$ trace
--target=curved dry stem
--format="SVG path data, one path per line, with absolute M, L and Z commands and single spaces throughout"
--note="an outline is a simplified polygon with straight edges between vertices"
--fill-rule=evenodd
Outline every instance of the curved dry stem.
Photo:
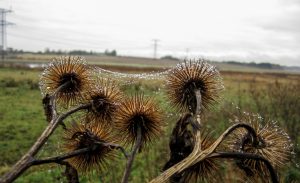
M 208 157 L 213 153 L 214 153 L 216 149 L 230 133 L 232 133 L 235 129 L 240 128 L 244 128 L 253 136 L 253 140 L 255 144 L 256 143 L 257 135 L 255 131 L 250 125 L 242 123 L 238 123 L 238 124 L 233 125 L 226 130 L 210 147 L 202 151 L 199 144 L 201 144 L 200 133 L 198 130 L 195 136 L 196 139 L 195 146 L 191 154 L 187 157 L 178 163 L 171 167 L 165 171 L 160 175 L 151 181 L 149 182 L 152 183 L 162 183 L 167 181 L 170 177 L 176 173 L 178 173 L 191 166 L 199 162 Z
M 165 182 L 173 175 L 178 172 L 180 172 L 186 168 L 192 165 L 193 161 L 197 158 L 198 153 L 201 152 L 201 130 L 200 132 L 201 124 L 201 93 L 199 89 L 194 90 L 194 91 L 196 99 L 196 105 L 195 112 L 193 115 L 193 120 L 195 124 L 200 128 L 198 130 L 198 127 L 195 133 L 195 145 L 190 155 L 178 163 L 166 170 L 160 175 L 151 181 L 149 182 L 152 183 L 160 183 Z
M 208 157 L 213 158 L 225 158 L 242 159 L 251 159 L 261 161 L 265 163 L 265 165 L 269 171 L 271 179 L 273 183 L 279 183 L 276 172 L 271 164 L 268 160 L 263 157 L 262 156 L 250 153 L 231 152 L 230 152 L 217 152 L 212 154 Z

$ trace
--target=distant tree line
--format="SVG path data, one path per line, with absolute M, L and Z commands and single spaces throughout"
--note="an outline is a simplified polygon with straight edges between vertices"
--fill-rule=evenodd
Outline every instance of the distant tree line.
M 262 63 L 258 63 L 252 62 L 248 63 L 233 61 L 226 61 L 225 63 L 237 65 L 247 66 L 260 68 L 265 69 L 284 69 L 281 65 L 277 64 L 268 63 L 264 62 Z
M 117 52 L 115 49 L 110 51 L 110 50 L 107 49 L 103 52 L 97 52 L 90 50 L 92 51 L 80 50 L 74 50 L 68 51 L 60 50 L 52 50 L 49 48 L 45 48 L 45 50 L 43 51 L 39 51 L 35 52 L 31 51 L 25 51 L 21 49 L 19 49 L 7 48 L 6 54 L 8 55 L 17 54 L 29 53 L 34 54 L 42 54 L 65 55 L 101 55 L 113 56 L 117 56 Z
M 104 53 L 105 55 L 110 56 L 117 56 L 117 54 L 116 50 L 114 50 L 110 51 L 106 49 Z
M 49 48 L 45 48 L 45 50 L 43 51 L 31 52 L 33 51 L 25 51 L 21 49 L 19 49 L 7 48 L 5 55 L 9 55 L 11 56 L 17 54 L 31 53 L 32 54 L 39 54 L 58 55 L 78 55 L 82 56 L 89 55 L 100 55 L 113 56 L 117 56 L 117 52 L 115 49 L 111 50 L 107 49 L 103 52 L 99 52 L 82 50 L 76 50 L 66 51 L 58 49 L 59 50 L 53 50 Z M 283 70 L 287 68 L 287 67 L 277 64 L 267 63 L 268 62 L 258 63 L 252 62 L 248 63 L 235 61 L 227 61 L 223 62 L 226 63 L 236 65 L 247 66 L 265 69 L 278 69 Z M 166 55 L 162 57 L 159 59 L 163 59 L 179 61 L 180 59 L 171 55 Z
M 167 55 L 160 58 L 161 59 L 165 59 L 172 60 L 179 61 L 180 59 L 171 55 Z

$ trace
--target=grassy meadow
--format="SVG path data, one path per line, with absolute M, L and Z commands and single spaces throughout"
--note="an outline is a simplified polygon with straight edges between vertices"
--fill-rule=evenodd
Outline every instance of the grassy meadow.
M 300 112 L 300 75 L 280 73 L 260 73 L 224 71 L 220 73 L 223 78 L 225 89 L 222 95 L 222 100 L 213 108 L 205 113 L 203 117 L 204 127 L 211 131 L 213 136 L 216 137 L 222 133 L 226 128 L 230 126 L 230 121 L 235 115 L 239 115 L 244 112 L 251 112 L 261 114 L 265 119 L 269 118 L 278 121 L 279 125 L 285 129 L 291 137 L 295 147 L 295 156 L 292 163 L 287 165 L 285 169 L 280 170 L 281 182 L 296 182 L 300 180 L 300 171 L 298 163 L 300 159 L 300 148 L 298 144 L 300 141 Z M 38 86 L 39 74 L 43 71 L 18 68 L 12 68 L 4 67 L 0 69 L 0 176 L 4 174 L 30 147 L 41 133 L 47 124 L 43 110 L 41 93 Z M 151 145 L 142 152 L 138 154 L 133 166 L 133 170 L 131 174 L 130 182 L 135 183 L 147 182 L 156 176 L 160 173 L 164 163 L 168 161 L 169 155 L 168 143 L 170 134 L 173 127 L 180 115 L 176 111 L 176 109 L 171 108 L 165 92 L 164 83 L 164 78 L 148 80 L 142 79 L 138 79 L 130 84 L 122 85 L 122 89 L 128 94 L 139 92 L 143 92 L 148 96 L 154 96 L 163 110 L 166 124 L 163 135 L 158 139 L 153 141 Z M 64 168 L 55 164 L 51 164 L 36 167 L 32 167 L 16 180 L 17 183 L 54 182 L 66 182 L 65 178 L 63 174 Z M 80 176 L 81 182 L 120 182 L 125 164 L 125 159 L 119 152 L 116 158 L 108 163 L 105 170 Z M 62 133 L 60 126 L 52 137 L 49 140 L 38 155 L 39 158 L 46 157 L 59 154 L 61 145 L 60 140 Z M 229 161 L 228 163 L 223 163 L 219 173 L 224 182 L 238 182 Z M 67 121 L 76 120 L 76 116 L 73 116 Z

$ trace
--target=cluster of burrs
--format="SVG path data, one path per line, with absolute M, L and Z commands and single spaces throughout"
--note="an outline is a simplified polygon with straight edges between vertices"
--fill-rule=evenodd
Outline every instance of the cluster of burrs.
M 14 166 L 10 171 L 3 176 L 0 182 L 12 182 L 31 166 L 47 163 L 56 163 L 66 165 L 66 174 L 72 175 L 69 182 L 79 182 L 77 170 L 84 173 L 103 170 L 109 161 L 108 160 L 116 157 L 116 150 L 121 150 L 127 160 L 123 176 L 122 183 L 128 183 L 133 161 L 137 152 L 141 152 L 162 134 L 162 130 L 165 125 L 162 111 L 153 98 L 146 97 L 141 92 L 128 96 L 120 88 L 120 83 L 95 72 L 92 66 L 87 65 L 82 57 L 61 57 L 56 59 L 47 66 L 40 78 L 40 87 L 44 97 L 43 102 L 48 124 L 44 131 L 31 148 Z M 166 72 L 166 89 L 169 99 L 175 108 L 183 113 L 172 131 L 170 143 L 170 158 L 163 168 L 163 172 L 150 182 L 159 183 L 169 181 L 174 183 L 193 182 L 203 181 L 208 182 L 220 182 L 217 172 L 220 168 L 220 159 L 233 159 L 236 166 L 246 180 L 267 182 L 271 180 L 278 183 L 278 170 L 288 163 L 291 157 L 292 145 L 289 137 L 285 132 L 272 122 L 264 119 L 257 115 L 247 114 L 236 119 L 234 124 L 214 141 L 212 137 L 201 122 L 202 117 L 216 102 L 220 101 L 220 93 L 224 87 L 218 70 L 213 66 L 202 60 L 196 61 L 184 61 Z M 65 154 L 40 160 L 34 158 L 41 148 L 59 125 L 63 125 L 63 147 Z M 131 146 L 132 151 L 128 154 L 122 146 Z M 68 123 L 65 119 L 71 115 L 74 120 Z M 75 176 L 76 181 L 72 181 Z
M 44 94 L 55 95 L 57 104 L 63 107 L 82 104 L 91 104 L 83 110 L 83 114 L 78 122 L 65 129 L 64 146 L 66 150 L 70 152 L 84 148 L 91 148 L 93 149 L 68 160 L 72 166 L 81 171 L 87 172 L 93 169 L 101 170 L 107 159 L 114 157 L 113 148 L 104 144 L 122 143 L 126 145 L 134 145 L 139 150 L 161 134 L 163 125 L 162 114 L 153 98 L 147 98 L 140 94 L 136 94 L 130 97 L 126 96 L 119 88 L 117 82 L 106 78 L 100 79 L 93 75 L 89 66 L 79 57 L 62 57 L 49 64 L 42 75 L 40 85 Z M 170 100 L 183 114 L 176 124 L 173 130 L 170 143 L 170 159 L 162 170 L 166 170 L 188 157 L 195 149 L 195 144 L 203 152 L 211 147 L 214 142 L 209 133 L 205 131 L 201 123 L 201 116 L 220 99 L 220 93 L 224 88 L 218 69 L 204 61 L 186 61 L 169 70 L 166 80 L 167 92 Z M 221 154 L 208 156 L 192 164 L 181 171 L 171 175 L 169 181 L 174 182 L 211 181 L 217 180 L 216 173 L 220 166 L 218 159 L 227 156 L 231 158 L 237 157 L 235 161 L 246 177 L 251 177 L 251 181 L 259 178 L 275 180 L 272 173 L 264 160 L 268 161 L 272 168 L 279 169 L 290 160 L 291 150 L 290 140 L 287 134 L 277 126 L 270 122 L 264 120 L 258 116 L 249 114 L 235 120 L 237 124 L 241 124 L 241 128 L 236 124 L 237 128 L 232 130 L 233 134 L 227 143 L 225 148 L 230 154 Z M 255 155 L 254 158 L 238 157 L 242 153 Z M 214 154 L 218 152 L 213 150 Z
M 158 106 L 152 97 L 146 97 L 141 93 L 134 94 L 130 96 L 125 95 L 120 89 L 118 83 L 110 78 L 99 78 L 94 72 L 92 67 L 87 65 L 83 58 L 79 57 L 60 57 L 49 64 L 41 76 L 40 81 L 40 87 L 44 96 L 55 96 L 55 102 L 57 106 L 64 109 L 78 105 L 88 104 L 82 111 L 80 115 L 76 117 L 77 121 L 65 126 L 63 141 L 65 142 L 63 146 L 67 153 L 86 148 L 90 148 L 90 150 L 77 156 L 70 158 L 68 161 L 73 167 L 82 172 L 88 172 L 92 170 L 101 170 L 106 164 L 108 159 L 115 157 L 114 148 L 109 144 L 135 145 L 138 141 L 138 150 L 141 151 L 143 147 L 161 134 L 163 125 L 162 114 Z M 51 118 L 51 112 L 46 112 L 47 118 Z

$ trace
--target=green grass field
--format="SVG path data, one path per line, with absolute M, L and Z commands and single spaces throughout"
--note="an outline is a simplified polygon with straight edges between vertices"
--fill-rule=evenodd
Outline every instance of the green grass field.
M 278 121 L 281 126 L 290 134 L 294 143 L 296 156 L 291 164 L 287 165 L 286 169 L 280 170 L 281 180 L 285 182 L 300 180 L 300 171 L 295 162 L 299 162 L 299 149 L 300 133 L 299 115 L 300 103 L 299 99 L 300 79 L 300 75 L 279 74 L 260 74 L 237 72 L 223 72 L 224 84 L 226 89 L 223 93 L 223 98 L 217 106 L 206 113 L 203 119 L 205 128 L 213 131 L 213 136 L 218 137 L 230 124 L 230 118 L 244 111 L 258 113 L 264 117 L 273 119 Z M 41 71 L 37 70 L 20 69 L 12 68 L 0 68 L 0 176 L 4 174 L 30 147 L 41 133 L 47 124 L 43 113 L 41 93 L 39 89 L 38 82 Z M 134 162 L 132 174 L 130 181 L 134 183 L 147 182 L 159 174 L 164 164 L 168 159 L 168 146 L 169 136 L 172 129 L 179 116 L 175 109 L 170 108 L 168 100 L 165 93 L 163 79 L 158 79 L 154 80 L 136 80 L 131 84 L 125 85 L 121 88 L 128 94 L 136 92 L 143 92 L 149 96 L 154 96 L 164 111 L 165 120 L 167 124 L 165 128 L 165 133 L 160 139 L 156 140 L 143 152 L 137 155 L 137 159 Z M 64 168 L 57 165 L 53 164 L 37 167 L 32 167 L 28 171 L 18 178 L 16 182 L 32 183 L 33 182 L 66 182 L 65 178 L 63 174 Z M 106 170 L 99 173 L 93 172 L 88 175 L 81 175 L 81 182 L 120 182 L 125 164 L 124 157 L 119 153 L 117 158 L 109 163 Z M 59 128 L 38 155 L 38 157 L 46 157 L 59 154 L 61 145 L 59 142 L 63 131 Z M 224 182 L 234 182 L 232 179 L 233 172 L 229 167 L 221 169 L 220 173 L 223 178 Z M 74 116 L 69 121 L 77 118 Z

